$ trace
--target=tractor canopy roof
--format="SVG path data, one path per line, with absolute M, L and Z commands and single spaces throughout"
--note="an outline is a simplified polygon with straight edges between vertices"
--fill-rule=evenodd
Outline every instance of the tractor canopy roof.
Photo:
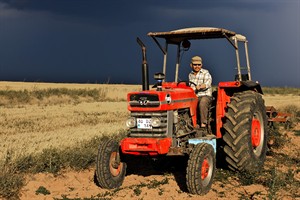
M 178 73 L 180 64 L 181 56 L 182 56 L 180 52 L 189 50 L 191 44 L 188 40 L 212 39 L 217 38 L 224 38 L 229 41 L 229 42 L 234 48 L 236 53 L 237 67 L 237 76 L 236 80 L 242 81 L 243 80 L 251 80 L 250 66 L 249 61 L 248 48 L 247 44 L 248 42 L 245 36 L 241 35 L 229 30 L 221 28 L 211 27 L 189 27 L 191 28 L 186 28 L 165 32 L 149 32 L 147 35 L 151 37 L 156 43 L 160 49 L 163 53 L 164 57 L 163 68 L 163 74 L 166 75 L 167 59 L 168 55 L 167 50 L 168 52 L 168 45 L 176 45 L 177 47 L 176 65 L 175 78 L 175 82 L 179 81 L 178 80 Z M 239 41 L 240 42 L 244 43 L 245 47 L 244 49 L 246 57 L 246 67 L 241 67 L 240 62 L 239 50 L 238 45 Z M 164 48 L 157 39 L 164 39 L 167 44 Z M 246 73 L 242 75 L 242 70 L 246 71 Z
M 240 41 L 245 41 L 246 37 L 229 30 L 221 28 L 207 27 L 193 27 L 191 28 L 187 28 L 175 30 L 167 32 L 150 32 L 149 31 L 148 36 L 160 38 L 164 38 L 167 42 L 168 43 L 173 44 L 177 44 L 185 40 L 202 39 L 222 38 L 226 38 L 227 39 L 235 37 Z

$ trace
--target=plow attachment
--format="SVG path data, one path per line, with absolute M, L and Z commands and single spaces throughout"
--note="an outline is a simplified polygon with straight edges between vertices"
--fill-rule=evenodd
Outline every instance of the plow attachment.
M 283 123 L 285 124 L 285 128 L 289 128 L 290 124 L 291 124 L 291 120 L 292 114 L 290 113 L 285 113 L 279 112 L 272 106 L 266 106 L 266 111 L 268 119 L 268 122 L 270 126 L 274 126 L 273 125 L 274 122 Z

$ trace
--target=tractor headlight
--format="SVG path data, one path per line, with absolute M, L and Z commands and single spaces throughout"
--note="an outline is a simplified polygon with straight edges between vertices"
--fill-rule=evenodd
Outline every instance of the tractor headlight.
M 128 118 L 126 122 L 126 126 L 129 128 L 132 128 L 136 126 L 136 119 L 133 117 L 129 117 L 131 118 Z
M 151 121 L 152 128 L 153 127 L 160 127 L 161 126 L 161 122 L 160 118 L 154 117 L 153 117 Z

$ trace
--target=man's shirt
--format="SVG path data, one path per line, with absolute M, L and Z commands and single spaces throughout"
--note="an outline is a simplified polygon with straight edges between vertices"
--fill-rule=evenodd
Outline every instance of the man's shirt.
M 199 91 L 198 90 L 196 94 L 198 97 L 203 96 L 212 96 L 212 87 L 211 89 L 212 78 L 208 70 L 201 68 L 201 70 L 196 74 L 193 72 L 192 71 L 189 75 L 189 80 L 197 85 L 204 84 L 206 85 L 206 88 L 203 90 Z M 196 90 L 195 84 L 194 86 L 192 83 L 191 87 L 195 90 Z

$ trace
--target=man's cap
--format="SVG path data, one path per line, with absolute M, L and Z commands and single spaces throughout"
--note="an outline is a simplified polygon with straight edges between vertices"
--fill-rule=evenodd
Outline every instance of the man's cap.
M 202 58 L 199 56 L 194 56 L 193 58 L 192 56 L 191 63 L 194 64 L 202 64 Z

